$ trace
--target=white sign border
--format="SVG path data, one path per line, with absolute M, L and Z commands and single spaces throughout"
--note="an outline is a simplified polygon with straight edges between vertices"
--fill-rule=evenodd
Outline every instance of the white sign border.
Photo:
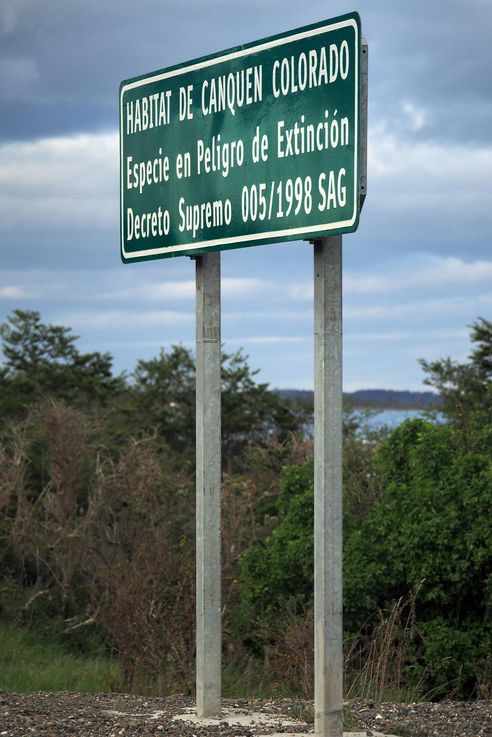
M 153 258 L 160 256 L 177 254 L 181 252 L 199 251 L 205 248 L 218 248 L 248 242 L 254 245 L 254 241 L 261 241 L 278 238 L 307 235 L 311 236 L 318 232 L 350 227 L 355 223 L 357 216 L 359 192 L 358 182 L 359 174 L 358 146 L 359 126 L 358 106 L 359 102 L 359 54 L 360 42 L 358 25 L 354 17 L 343 20 L 278 38 L 211 58 L 130 82 L 122 86 L 120 91 L 120 173 L 124 169 L 123 142 L 123 98 L 125 91 L 214 65 L 303 39 L 313 37 L 323 33 L 348 27 L 353 27 L 355 34 L 355 44 L 354 105 L 355 115 L 354 138 L 354 210 L 351 218 L 347 220 L 300 228 L 295 228 L 208 240 L 197 243 L 177 244 L 126 253 L 124 240 L 123 185 L 124 177 L 120 174 L 120 229 L 121 252 L 126 262 L 134 259 Z

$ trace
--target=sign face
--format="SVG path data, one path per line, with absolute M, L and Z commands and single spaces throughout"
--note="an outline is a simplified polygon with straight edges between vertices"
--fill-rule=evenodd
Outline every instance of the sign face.
M 361 30 L 359 15 L 353 13 L 124 82 L 120 86 L 120 170 L 121 254 L 124 262 L 198 253 L 286 240 L 319 238 L 326 235 L 356 231 L 359 213 L 359 119 Z

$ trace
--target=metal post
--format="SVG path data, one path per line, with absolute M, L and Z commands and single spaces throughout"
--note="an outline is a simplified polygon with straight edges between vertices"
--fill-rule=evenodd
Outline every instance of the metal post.
M 342 577 L 342 236 L 338 235 L 321 239 L 314 243 L 314 322 L 315 344 L 314 439 L 314 511 L 315 621 L 314 647 L 315 661 L 315 732 L 318 737 L 343 737 Z
M 221 688 L 221 550 L 220 524 L 221 504 L 221 339 L 220 316 L 220 252 L 212 252 L 196 257 L 196 695 L 197 715 L 201 717 L 218 716 L 220 712 Z
M 360 82 L 360 142 L 359 165 L 360 174 L 359 185 L 359 198 L 360 210 L 362 210 L 367 193 L 367 134 L 368 112 L 368 45 L 364 34 L 362 34 L 361 43 Z

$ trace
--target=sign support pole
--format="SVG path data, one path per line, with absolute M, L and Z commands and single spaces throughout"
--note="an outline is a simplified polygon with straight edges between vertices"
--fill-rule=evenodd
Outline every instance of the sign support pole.
M 337 235 L 314 241 L 314 326 L 315 348 L 314 437 L 314 568 L 315 624 L 314 645 L 315 667 L 315 732 L 318 737 L 342 737 L 343 732 L 342 569 L 342 235 Z
M 219 716 L 221 695 L 221 477 L 221 335 L 220 312 L 220 252 L 211 252 L 196 257 L 196 708 L 198 717 Z

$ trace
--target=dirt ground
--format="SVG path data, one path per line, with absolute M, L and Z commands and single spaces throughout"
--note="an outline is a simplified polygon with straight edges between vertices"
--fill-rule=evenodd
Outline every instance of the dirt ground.
M 0 691 L 0 737 L 124 737 L 134 735 L 168 735 L 173 737 L 256 737 L 262 735 L 280 737 L 313 733 L 312 703 L 287 700 L 236 700 L 224 699 L 221 720 L 195 721 L 193 703 L 189 697 L 150 698 L 116 694 L 37 693 L 31 694 L 13 694 Z M 381 734 L 405 737 L 492 737 L 492 703 L 483 701 L 404 704 L 392 704 L 358 700 L 349 702 L 345 706 L 346 731 L 368 736 Z

